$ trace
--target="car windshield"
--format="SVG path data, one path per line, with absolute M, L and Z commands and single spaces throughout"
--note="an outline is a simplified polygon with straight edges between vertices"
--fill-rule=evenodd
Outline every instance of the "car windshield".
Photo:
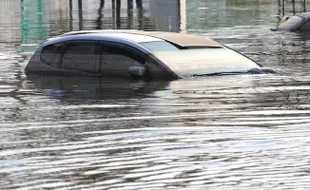
M 299 16 L 293 16 L 291 17 L 286 21 L 282 23 L 278 26 L 278 29 L 289 30 L 293 30 L 298 28 L 302 22 L 303 20 L 303 18 Z
M 199 48 L 183 49 L 179 49 L 170 44 L 166 42 L 167 44 L 160 43 L 162 47 L 166 46 L 167 47 L 173 46 L 175 48 L 167 48 L 159 49 L 159 43 L 155 44 L 156 48 L 152 48 L 152 53 L 159 59 L 164 63 L 173 71 L 179 75 L 184 76 L 202 75 L 206 75 L 214 73 L 234 73 L 247 72 L 253 69 L 260 69 L 260 67 L 253 61 L 242 55 L 237 52 L 225 47 L 219 48 Z M 148 47 L 150 47 L 152 43 L 148 43 Z

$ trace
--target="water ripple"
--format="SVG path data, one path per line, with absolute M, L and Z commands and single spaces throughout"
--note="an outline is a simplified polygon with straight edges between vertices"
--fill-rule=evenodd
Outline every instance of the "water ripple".
M 146 189 L 237 189 L 309 189 L 310 158 L 309 154 L 310 118 L 310 101 L 308 45 L 309 38 L 305 34 L 276 32 L 269 31 L 277 22 L 278 8 L 275 3 L 254 4 L 249 2 L 245 5 L 231 1 L 187 1 L 187 32 L 209 37 L 238 50 L 264 66 L 275 71 L 275 74 L 266 74 L 255 76 L 196 77 L 174 81 L 146 81 L 91 78 L 27 77 L 23 70 L 36 46 L 48 37 L 68 31 L 79 25 L 77 17 L 69 18 L 63 5 L 58 5 L 31 12 L 30 17 L 27 12 L 21 13 L 20 6 L 25 11 L 47 4 L 44 0 L 34 6 L 30 1 L 21 6 L 19 1 L 5 1 L 1 2 L 10 12 L 10 19 L 4 18 L 0 21 L 0 29 L 7 32 L 0 35 L 0 185 L 0 189 L 19 190 L 47 189 L 68 190 L 86 189 L 93 190 L 111 189 L 115 190 Z M 154 11 L 145 6 L 143 20 L 134 19 L 133 24 L 135 28 L 142 27 L 149 30 L 161 29 L 160 20 L 169 20 L 169 30 L 175 30 L 172 16 L 161 19 L 153 18 Z M 100 11 L 90 11 L 93 4 L 88 4 L 84 11 L 84 28 L 94 29 L 94 24 L 98 24 L 100 20 L 91 18 Z M 110 28 L 114 27 L 108 16 L 112 3 L 105 1 L 104 12 L 101 16 L 102 24 L 101 28 Z M 122 14 L 121 27 L 130 20 Z M 34 26 L 27 28 L 31 23 L 24 20 L 29 19 L 35 21 Z M 78 16 L 79 12 L 74 9 L 71 14 Z M 35 30 L 34 34 L 25 32 L 29 30 Z M 42 10 L 48 10 L 47 14 L 42 14 Z M 135 8 L 134 14 L 140 12 Z

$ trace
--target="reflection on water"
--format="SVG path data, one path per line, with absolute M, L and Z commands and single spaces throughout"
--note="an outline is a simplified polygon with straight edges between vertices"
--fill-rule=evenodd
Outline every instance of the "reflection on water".
M 136 98 L 140 95 L 145 94 L 152 93 L 158 90 L 162 89 L 167 86 L 167 82 L 161 81 L 150 81 L 138 80 L 123 78 L 125 79 L 109 78 L 100 78 L 84 77 L 80 78 L 72 77 L 49 77 L 33 76 L 28 78 L 23 84 L 26 88 L 38 88 L 42 89 L 45 94 L 57 97 L 61 99 L 62 95 L 67 95 L 67 93 L 72 93 L 69 98 L 73 98 L 74 101 L 84 102 L 85 100 L 102 99 L 108 99 L 129 98 L 131 97 Z
M 252 1 L 226 0 L 197 0 L 177 1 L 145 0 L 141 1 L 109 0 L 58 0 L 54 1 L 42 0 L 1 0 L 0 5 L 1 15 L 0 26 L 0 189 L 55 189 L 59 190 L 78 189 L 258 189 L 309 189 L 309 174 L 310 97 L 309 58 L 309 34 L 273 32 L 269 29 L 275 27 L 282 13 L 277 1 L 268 0 Z M 26 77 L 23 68 L 36 47 L 48 37 L 81 28 L 90 29 L 133 28 L 138 29 L 187 32 L 209 37 L 237 49 L 264 66 L 275 70 L 276 74 L 253 76 L 248 75 L 236 76 L 193 78 L 168 82 L 160 81 L 142 81 L 123 79 L 92 78 Z M 285 14 L 293 14 L 291 1 L 285 1 Z M 304 10 L 301 1 L 295 1 L 295 13 Z
M 185 0 L 172 0 L 168 1 L 162 0 L 136 0 L 135 2 L 132 0 L 125 1 L 117 0 L 108 1 L 102 0 L 90 0 L 86 2 L 81 0 L 71 1 L 64 1 L 30 0 L 23 0 L 20 2 L 21 10 L 21 35 L 23 47 L 22 51 L 26 51 L 26 47 L 34 43 L 39 43 L 47 38 L 46 30 L 49 29 L 50 35 L 55 35 L 74 30 L 101 29 L 130 29 L 165 30 L 177 32 L 184 30 L 184 24 L 179 21 L 186 22 L 181 19 L 186 19 Z
M 38 37 L 40 39 L 48 38 L 47 37 L 46 27 L 44 21 L 45 14 L 44 9 L 44 3 L 41 1 L 29 1 L 21 0 L 20 4 L 21 10 L 21 20 L 20 24 L 21 32 L 21 38 L 22 44 L 34 44 L 38 41 Z M 27 51 L 27 45 L 25 46 L 22 45 L 21 48 L 22 51 Z M 37 14 L 32 14 L 35 13 Z
M 276 77 L 265 75 L 263 79 L 259 76 L 244 76 L 216 77 L 203 79 L 199 78 L 195 79 L 165 83 L 129 81 L 115 84 L 103 80 L 86 78 L 75 81 L 67 78 L 44 78 L 43 80 L 31 79 L 25 81 L 23 90 L 18 91 L 19 100 L 12 98 L 10 106 L 4 106 L 6 117 L 2 119 L 1 130 L 1 185 L 7 189 L 23 188 L 28 189 L 50 188 L 61 189 L 99 188 L 116 189 L 187 188 L 225 188 L 248 189 L 249 186 L 267 188 L 273 188 L 289 185 L 296 187 L 302 185 L 309 185 L 307 181 L 308 168 L 307 141 L 309 118 L 309 87 L 302 82 L 290 77 Z

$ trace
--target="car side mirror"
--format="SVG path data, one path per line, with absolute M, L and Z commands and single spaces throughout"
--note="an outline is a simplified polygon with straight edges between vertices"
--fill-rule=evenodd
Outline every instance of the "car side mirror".
M 129 67 L 128 71 L 131 76 L 137 77 L 141 77 L 145 75 L 146 71 L 145 67 L 141 66 L 133 66 Z

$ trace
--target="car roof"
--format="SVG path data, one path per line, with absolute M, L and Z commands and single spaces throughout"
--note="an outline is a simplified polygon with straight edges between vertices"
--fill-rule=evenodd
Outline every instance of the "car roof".
M 291 30 L 289 31 L 298 30 L 310 17 L 310 12 L 304 12 L 293 15 L 289 16 L 290 15 L 284 16 L 283 16 L 279 25 L 276 30 Z
M 309 18 L 310 16 L 310 12 L 303 12 L 301 13 L 296 14 L 294 15 L 298 16 L 306 18 Z
M 222 47 L 222 45 L 214 41 L 201 36 L 198 36 L 187 34 L 171 32 L 163 32 L 132 30 L 83 30 L 79 31 L 75 31 L 66 33 L 61 36 L 73 36 L 96 37 L 110 37 L 119 38 L 125 40 L 133 41 L 136 43 L 150 42 L 159 41 L 167 41 L 178 46 L 183 48 L 200 47 Z

